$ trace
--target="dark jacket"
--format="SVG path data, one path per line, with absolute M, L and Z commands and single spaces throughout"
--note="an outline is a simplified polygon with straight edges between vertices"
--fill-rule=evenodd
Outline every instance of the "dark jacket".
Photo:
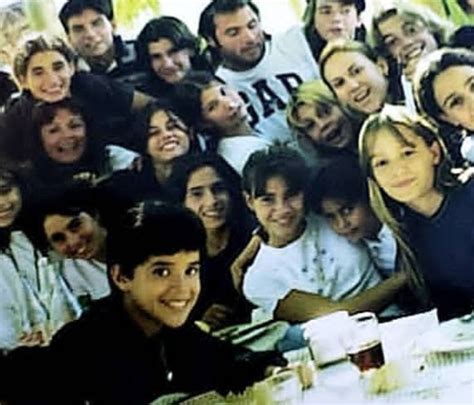
M 280 355 L 270 352 L 254 353 L 246 349 L 230 345 L 202 332 L 192 324 L 176 329 L 165 328 L 153 337 L 147 337 L 124 311 L 120 300 L 109 297 L 101 301 L 78 320 L 67 325 L 56 334 L 49 348 L 26 348 L 18 349 L 0 358 L 0 398 L 5 398 L 15 403 L 75 403 L 82 403 L 87 400 L 94 404 L 146 404 L 162 395 L 173 392 L 199 393 L 214 389 L 220 392 L 240 390 L 264 376 L 266 365 L 284 363 Z

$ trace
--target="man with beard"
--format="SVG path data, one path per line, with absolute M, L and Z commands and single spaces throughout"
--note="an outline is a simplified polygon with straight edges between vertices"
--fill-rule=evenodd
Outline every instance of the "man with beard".
M 247 106 L 252 125 L 262 137 L 271 142 L 288 142 L 293 140 L 285 118 L 285 107 L 292 91 L 304 81 L 319 77 L 317 66 L 305 37 L 301 26 L 292 27 L 284 33 L 271 38 L 262 30 L 258 7 L 250 0 L 213 0 L 201 14 L 199 25 L 199 34 L 207 40 L 211 48 L 218 56 L 221 63 L 217 70 L 216 75 L 239 91 Z

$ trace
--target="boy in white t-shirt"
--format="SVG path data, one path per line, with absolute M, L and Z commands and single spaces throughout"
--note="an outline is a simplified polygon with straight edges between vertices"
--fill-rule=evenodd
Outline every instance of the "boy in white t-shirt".
M 302 322 L 338 310 L 346 310 L 352 313 L 362 311 L 380 312 L 390 305 L 397 292 L 408 282 L 405 273 L 397 273 L 382 282 L 363 246 L 349 243 L 346 239 L 336 234 L 322 218 L 307 215 L 303 190 L 307 182 L 307 169 L 301 156 L 290 148 L 272 147 L 268 150 L 254 153 L 244 167 L 243 176 L 243 186 L 247 203 L 254 212 L 263 230 L 263 241 L 253 263 L 248 269 L 243 282 L 243 292 L 249 300 L 277 318 L 295 322 Z M 383 315 L 399 315 L 398 308 L 390 306 Z

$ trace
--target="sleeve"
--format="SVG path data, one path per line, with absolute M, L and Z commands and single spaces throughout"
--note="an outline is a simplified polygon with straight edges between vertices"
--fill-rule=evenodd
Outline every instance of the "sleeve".
M 78 97 L 85 102 L 90 102 L 94 105 L 114 115 L 129 114 L 132 108 L 134 88 L 126 83 L 116 81 L 106 76 L 97 75 L 86 72 L 77 72 L 73 77 L 71 85 L 71 91 L 73 95 Z
M 266 313 L 273 313 L 277 306 L 279 300 L 283 299 L 289 292 L 295 288 L 296 280 L 292 280 L 292 273 L 289 268 L 282 272 L 278 271 L 273 268 L 272 261 L 267 257 L 262 257 L 260 251 L 254 263 L 249 269 L 245 276 L 243 284 L 243 293 L 248 300 L 259 307 L 263 308 Z M 277 262 L 275 259 L 273 263 Z

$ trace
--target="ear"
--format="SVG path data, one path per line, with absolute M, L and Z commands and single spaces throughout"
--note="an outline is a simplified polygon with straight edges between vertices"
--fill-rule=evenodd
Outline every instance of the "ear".
M 247 192 L 243 192 L 244 199 L 246 204 L 249 209 L 253 212 L 255 211 L 254 206 L 254 200 L 252 196 L 248 193 Z
M 441 161 L 442 154 L 440 145 L 437 141 L 433 141 L 430 147 L 429 148 L 433 156 L 433 163 L 434 165 L 438 165 Z
M 29 89 L 27 83 L 26 76 L 24 75 L 22 75 L 18 77 L 18 82 L 21 88 L 27 90 Z
M 389 75 L 389 67 L 388 63 L 386 59 L 382 57 L 378 57 L 376 62 L 377 66 L 381 69 L 384 76 L 388 77 Z
M 109 22 L 111 23 L 112 31 L 115 34 L 117 27 L 117 25 L 115 19 L 113 19 Z
M 116 264 L 115 264 L 111 266 L 110 271 L 111 278 L 114 283 L 122 292 L 126 292 L 130 290 L 131 279 L 127 277 L 123 274 L 121 270 L 120 265 Z

